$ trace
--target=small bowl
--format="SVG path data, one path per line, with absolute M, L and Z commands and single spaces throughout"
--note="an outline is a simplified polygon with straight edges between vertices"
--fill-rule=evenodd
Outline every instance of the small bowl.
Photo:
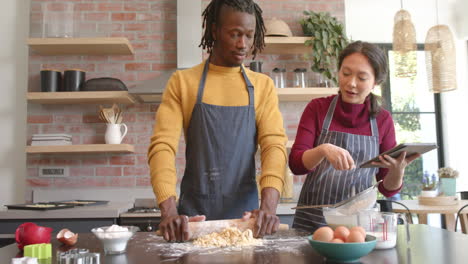
M 325 242 L 313 240 L 312 236 L 309 236 L 308 239 L 310 244 L 317 253 L 327 258 L 327 261 L 336 262 L 343 262 L 347 263 L 358 262 L 360 258 L 369 254 L 375 247 L 377 241 L 375 237 L 370 235 L 366 235 L 365 242 L 361 243 L 337 243 Z
M 102 243 L 105 254 L 118 254 L 122 253 L 126 251 L 127 244 L 129 239 L 140 229 L 134 226 L 120 226 L 128 229 L 128 231 L 107 231 L 111 226 L 103 226 L 105 227 L 93 228 L 91 231 Z

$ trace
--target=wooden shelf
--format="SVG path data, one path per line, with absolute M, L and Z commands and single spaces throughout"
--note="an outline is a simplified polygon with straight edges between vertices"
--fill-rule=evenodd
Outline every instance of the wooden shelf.
M 328 96 L 338 93 L 338 88 L 317 88 L 311 87 L 309 88 L 277 88 L 277 92 L 278 96 L 280 102 L 306 102 L 316 98 Z
M 134 54 L 133 48 L 127 38 L 119 37 L 111 37 L 109 38 L 32 38 L 28 39 L 28 44 L 31 49 L 42 55 L 130 55 Z
M 135 104 L 135 99 L 126 91 L 99 91 L 95 92 L 27 92 L 27 100 L 32 103 L 47 104 L 85 104 L 108 103 Z
M 26 153 L 33 154 L 67 154 L 90 153 L 134 153 L 135 150 L 133 145 L 125 144 L 86 144 L 82 145 L 74 145 L 52 146 L 26 146 Z
M 264 54 L 301 54 L 310 53 L 311 49 L 310 47 L 305 46 L 304 42 L 312 37 L 265 37 L 265 45 L 266 43 L 265 49 L 261 52 Z

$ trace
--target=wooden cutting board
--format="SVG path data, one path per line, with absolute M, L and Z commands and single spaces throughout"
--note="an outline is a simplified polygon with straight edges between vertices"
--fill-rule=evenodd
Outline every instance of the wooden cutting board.
M 220 232 L 226 228 L 231 227 L 236 227 L 242 231 L 249 229 L 253 230 L 255 222 L 253 218 L 246 221 L 240 219 L 218 220 L 207 221 L 193 222 L 188 222 L 189 234 L 189 240 L 195 239 L 208 234 L 215 232 Z M 289 226 L 286 224 L 279 224 L 279 230 L 288 230 Z M 160 231 L 158 230 L 156 235 L 161 235 Z

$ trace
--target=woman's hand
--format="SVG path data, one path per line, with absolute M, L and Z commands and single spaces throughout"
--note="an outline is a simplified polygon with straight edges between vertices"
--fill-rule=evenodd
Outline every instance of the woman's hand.
M 395 159 L 388 155 L 383 155 L 379 156 L 380 162 L 372 162 L 372 164 L 381 167 L 389 169 L 389 171 L 387 175 L 384 179 L 383 185 L 386 190 L 395 190 L 401 187 L 403 180 L 404 172 L 406 167 L 413 161 L 421 156 L 420 154 L 416 154 L 406 157 L 407 152 L 403 152 Z
M 328 144 L 324 144 L 320 145 L 321 148 L 324 156 L 336 170 L 350 170 L 355 168 L 355 164 L 353 159 L 349 152 L 346 150 L 340 147 L 338 147 L 332 144 L 326 143 Z
M 392 158 L 391 156 L 387 155 L 383 155 L 379 156 L 379 158 L 380 162 L 372 162 L 373 165 L 377 165 L 377 166 L 389 169 L 390 171 L 399 172 L 403 174 L 406 167 L 407 166 L 413 161 L 421 156 L 420 154 L 415 154 L 408 157 L 406 157 L 407 152 L 403 152 L 396 158 Z

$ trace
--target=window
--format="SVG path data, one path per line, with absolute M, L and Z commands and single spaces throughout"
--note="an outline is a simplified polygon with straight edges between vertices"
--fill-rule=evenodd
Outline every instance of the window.
M 398 198 L 405 199 L 415 199 L 420 193 L 424 176 L 426 182 L 437 178 L 437 169 L 444 166 L 443 155 L 443 146 L 441 130 L 440 95 L 429 92 L 427 83 L 427 79 L 425 59 L 425 53 L 423 49 L 423 45 L 418 45 L 418 51 L 412 54 L 413 56 L 406 60 L 404 69 L 397 67 L 396 62 L 402 58 L 399 55 L 391 50 L 391 44 L 381 44 L 380 47 L 387 53 L 389 64 L 389 74 L 385 83 L 383 84 L 381 92 L 385 102 L 384 107 L 392 113 L 395 125 L 397 143 L 412 142 L 436 142 L 439 148 L 425 154 L 420 158 L 416 160 L 406 168 L 404 179 L 404 186 Z M 416 73 L 411 77 L 400 77 L 402 72 L 411 72 Z

